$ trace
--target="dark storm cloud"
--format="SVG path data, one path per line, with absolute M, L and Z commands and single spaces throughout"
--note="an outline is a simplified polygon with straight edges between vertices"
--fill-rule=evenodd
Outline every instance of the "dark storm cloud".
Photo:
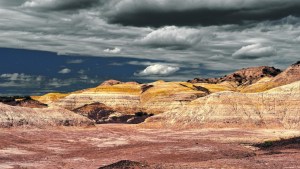
M 198 1 L 190 0 L 183 1 L 175 0 L 163 0 L 159 1 L 155 0 L 121 0 L 117 1 L 114 1 L 113 6 L 110 6 L 106 14 L 107 18 L 106 19 L 111 23 L 115 23 L 127 26 L 134 26 L 145 27 L 143 26 L 159 27 L 167 25 L 186 26 L 192 26 L 199 25 L 206 26 L 213 25 L 236 24 L 241 24 L 247 21 L 254 22 L 268 20 L 276 20 L 291 15 L 296 16 L 300 16 L 300 1 L 292 0 L 230 0 L 213 0 L 215 1 L 207 0 Z
M 52 10 L 57 11 L 72 10 L 88 8 L 94 6 L 92 5 L 100 4 L 101 0 L 28 0 L 21 6 L 25 7 L 37 9 L 42 10 Z

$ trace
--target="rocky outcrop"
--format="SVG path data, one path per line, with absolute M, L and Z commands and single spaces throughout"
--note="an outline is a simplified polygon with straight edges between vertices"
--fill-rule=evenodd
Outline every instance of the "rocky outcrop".
M 238 86 L 245 86 L 250 85 L 258 81 L 264 77 L 275 77 L 282 71 L 273 67 L 263 66 L 259 66 L 261 67 L 255 67 L 245 68 L 237 71 L 231 74 L 227 75 L 223 76 L 225 77 L 215 78 L 196 78 L 192 80 L 190 80 L 187 82 L 194 83 L 203 83 L 218 84 L 224 82 L 233 82 Z
M 265 92 L 257 93 L 248 93 L 228 92 L 230 91 L 215 93 L 211 94 L 205 97 L 199 98 L 182 107 L 150 118 L 146 120 L 146 125 L 151 126 L 176 127 L 188 127 L 243 127 L 277 128 L 296 129 L 300 129 L 300 81 L 288 85 L 279 87 Z
M 6 127 L 4 128 L 23 126 L 47 127 L 54 126 L 87 126 L 95 124 L 94 122 L 85 117 L 81 116 L 70 111 L 62 108 L 53 107 L 45 108 L 32 108 L 12 106 L 0 103 L 0 128 Z

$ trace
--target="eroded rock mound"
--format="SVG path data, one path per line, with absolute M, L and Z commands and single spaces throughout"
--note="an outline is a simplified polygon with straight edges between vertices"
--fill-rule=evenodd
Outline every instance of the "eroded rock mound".
M 199 98 L 180 108 L 150 118 L 146 120 L 149 126 L 178 127 L 230 127 L 241 127 L 277 128 L 296 129 L 300 129 L 300 81 L 288 85 L 279 87 L 265 92 L 257 93 L 241 93 L 225 91 L 225 92 L 214 93 L 205 97 Z
M 93 121 L 92 121 L 87 118 L 74 113 L 68 110 L 61 108 L 54 107 L 44 108 L 34 108 L 22 107 L 12 106 L 0 103 L 0 127 L 10 128 L 8 127 L 27 126 L 45 127 L 54 126 L 86 126 L 93 125 Z
M 104 81 L 100 86 L 112 86 L 118 84 L 123 84 L 123 82 L 111 79 L 111 80 Z
M 109 107 L 118 112 L 122 112 L 123 114 L 132 115 L 138 112 L 146 112 L 150 114 L 153 113 L 155 114 L 164 112 L 172 109 L 177 108 L 191 101 L 200 97 L 206 96 L 210 92 L 206 88 L 199 86 L 194 86 L 193 84 L 185 82 L 167 82 L 159 81 L 154 83 L 146 84 L 140 84 L 131 82 L 121 83 L 117 82 L 109 83 L 111 85 L 101 85 L 97 87 L 88 89 L 81 92 L 73 93 L 65 97 L 50 104 L 61 107 L 71 110 L 76 109 L 85 105 L 92 104 L 97 102 L 102 103 Z
M 79 108 L 74 109 L 73 111 L 78 114 L 82 115 L 89 118 L 90 119 L 95 119 L 98 124 L 100 120 L 101 122 L 101 119 L 110 115 L 111 114 L 115 113 L 116 111 L 109 107 L 104 104 L 97 102 L 96 103 L 88 104 L 90 105 L 85 105 Z
M 116 80 L 111 79 L 111 80 L 104 81 L 103 84 L 102 82 L 100 86 L 111 86 L 119 84 L 128 84 L 137 85 L 140 83 L 134 82 L 123 82 Z
M 138 162 L 127 160 L 122 160 L 120 161 L 119 161 L 115 163 L 111 164 L 107 166 L 101 167 L 98 169 L 136 169 L 149 168 L 149 165 L 145 163 Z
M 273 67 L 263 66 L 259 66 L 261 67 L 255 67 L 245 68 L 237 71 L 231 74 L 227 75 L 223 77 L 217 78 L 196 78 L 192 80 L 190 80 L 187 82 L 194 83 L 203 83 L 218 84 L 224 82 L 234 82 L 237 86 L 246 85 L 250 85 L 258 81 L 264 77 L 275 77 L 282 71 Z
M 97 87 L 88 89 L 81 92 L 71 94 L 57 101 L 49 104 L 61 107 L 71 110 L 90 104 L 98 102 L 102 103 L 109 107 L 110 107 L 117 111 L 123 112 L 129 114 L 133 114 L 136 112 L 140 111 L 139 103 L 140 101 L 141 85 L 137 84 L 125 83 L 120 84 L 110 85 L 101 85 Z
M 47 104 L 44 104 L 38 101 L 32 99 L 32 98 L 28 96 L 26 97 L 2 97 L 0 98 L 0 102 L 1 102 L 8 105 L 15 106 L 23 107 L 36 108 L 46 108 L 47 106 Z
M 144 120 L 152 115 L 150 113 L 150 115 L 146 113 L 142 112 L 138 112 L 134 114 L 130 115 L 124 113 L 118 112 L 102 103 L 92 103 L 94 104 L 85 105 L 79 108 L 72 110 L 75 112 L 79 114 L 87 117 L 92 120 L 95 120 L 97 124 L 114 123 L 116 123 L 137 124 L 146 121 Z

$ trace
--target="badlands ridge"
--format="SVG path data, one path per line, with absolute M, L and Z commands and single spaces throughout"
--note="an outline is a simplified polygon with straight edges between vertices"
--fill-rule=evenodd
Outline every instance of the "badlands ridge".
M 141 126 L 146 127 L 166 127 L 182 128 L 215 127 L 277 128 L 292 129 L 300 129 L 300 62 L 297 62 L 283 71 L 275 68 L 265 66 L 246 68 L 220 78 L 211 78 L 205 79 L 197 78 L 184 82 L 170 82 L 158 81 L 146 84 L 141 84 L 134 82 L 122 82 L 114 80 L 107 81 L 96 87 L 68 93 L 51 93 L 41 96 L 31 96 L 32 99 L 18 99 L 0 102 L 0 127 L 31 126 L 88 126 L 98 123 L 127 123 L 134 124 L 142 122 Z

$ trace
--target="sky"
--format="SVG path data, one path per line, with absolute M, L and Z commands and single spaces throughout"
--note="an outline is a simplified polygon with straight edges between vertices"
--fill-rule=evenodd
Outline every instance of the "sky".
M 179 80 L 185 81 L 197 77 L 214 77 L 223 75 L 241 68 L 264 65 L 272 66 L 283 69 L 299 60 L 300 27 L 300 0 L 173 0 L 13 0 L 0 0 L 0 95 L 38 95 L 50 92 L 68 92 L 98 85 L 105 80 L 112 79 L 128 81 L 148 82 L 158 80 L 174 81 Z

